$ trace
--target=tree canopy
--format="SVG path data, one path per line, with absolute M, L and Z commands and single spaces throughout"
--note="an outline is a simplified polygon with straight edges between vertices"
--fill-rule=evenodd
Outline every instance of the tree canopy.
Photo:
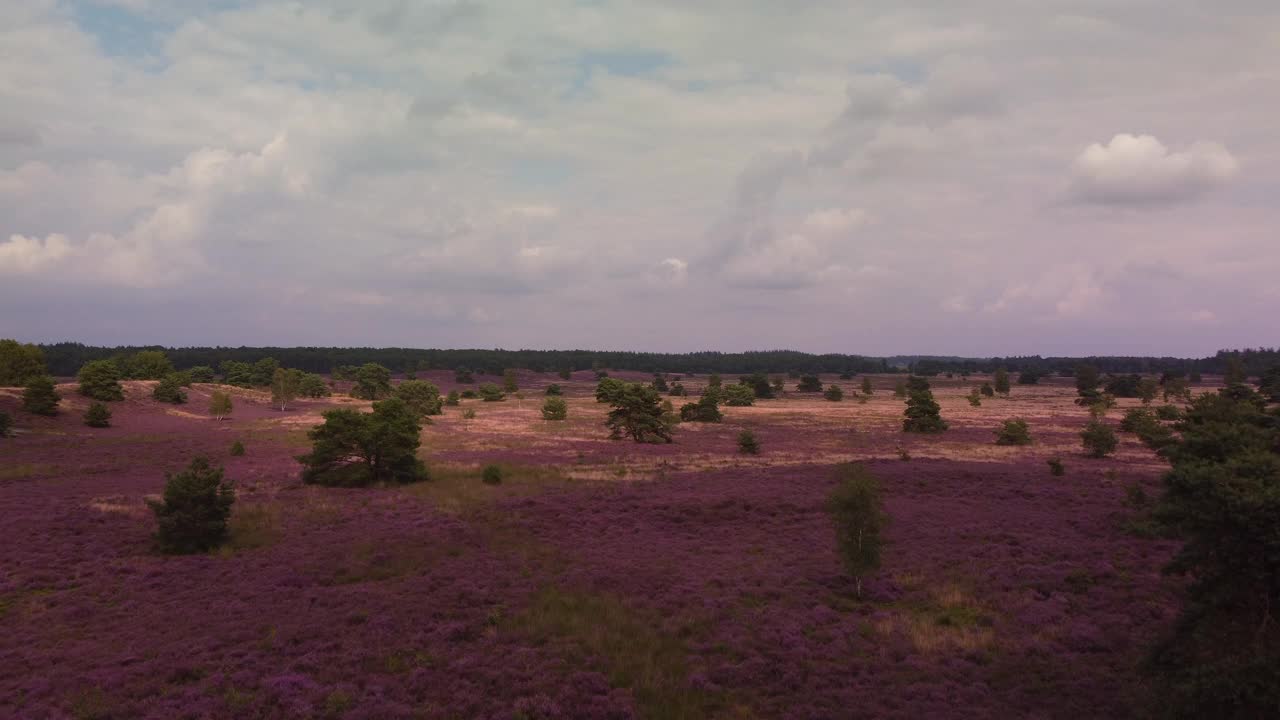
M 324 423 L 309 431 L 308 436 L 313 444 L 312 452 L 297 458 L 304 466 L 302 477 L 304 483 L 341 486 L 361 486 L 381 482 L 407 483 L 427 478 L 425 466 L 416 454 L 420 444 L 421 427 L 416 413 L 402 399 L 393 397 L 374 403 L 371 414 L 347 408 L 331 410 L 324 413 Z

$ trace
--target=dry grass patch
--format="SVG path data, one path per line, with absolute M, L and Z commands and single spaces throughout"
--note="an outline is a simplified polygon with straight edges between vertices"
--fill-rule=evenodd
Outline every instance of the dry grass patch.
M 502 478 L 500 484 L 486 484 L 482 479 L 482 467 L 471 465 L 434 465 L 430 467 L 429 480 L 405 486 L 402 491 L 428 500 L 443 512 L 456 514 L 486 505 L 498 499 L 532 494 L 551 487 L 563 486 L 573 481 L 556 466 L 536 466 L 498 463 Z

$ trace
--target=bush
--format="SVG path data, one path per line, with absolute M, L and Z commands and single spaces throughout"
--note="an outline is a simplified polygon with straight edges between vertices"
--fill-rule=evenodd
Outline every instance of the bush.
M 1016 382 L 1020 385 L 1037 385 L 1042 376 L 1039 372 L 1031 370 L 1023 370 L 1018 376 Z
M 768 376 L 763 373 L 754 373 L 750 375 L 740 377 L 738 383 L 751 388 L 753 392 L 754 397 L 760 399 L 771 399 L 775 397 L 775 389 Z
M 828 507 L 835 526 L 837 547 L 846 570 L 854 580 L 856 592 L 861 597 L 863 578 L 880 567 L 882 542 L 881 533 L 888 520 L 883 510 L 878 481 L 863 465 L 852 463 L 838 466 L 837 473 L 839 484 L 830 497 Z
M 29 379 L 24 389 L 23 396 L 23 406 L 24 410 L 33 414 L 48 416 L 53 416 L 57 414 L 60 397 L 51 378 L 47 376 L 37 376 Z
M 471 370 L 466 368 L 459 368 L 455 370 L 455 383 L 462 384 L 474 384 L 475 381 Z
M 153 396 L 157 401 L 174 404 L 182 404 L 187 402 L 187 395 L 181 384 L 181 380 L 176 374 L 170 373 L 158 382 L 153 391 Z
M 1149 409 L 1140 407 L 1127 410 L 1120 422 L 1120 429 L 1122 432 L 1137 433 L 1142 429 L 1158 423 L 1156 416 Z
M 980 407 L 982 402 L 981 394 L 978 388 L 974 387 L 966 398 L 969 403 L 972 407 Z
M 704 394 L 697 403 L 687 403 L 680 408 L 680 417 L 681 421 L 702 422 L 719 422 L 723 419 L 714 394 Z
M 1088 451 L 1089 457 L 1101 458 L 1113 453 L 1118 445 L 1118 438 L 1110 426 L 1095 418 L 1089 422 L 1080 434 L 1084 448 Z
M 443 403 L 438 387 L 431 382 L 416 380 L 408 380 L 399 384 L 394 391 L 395 396 L 404 401 L 407 406 L 421 417 L 441 414 Z
M 350 409 L 337 409 L 324 412 L 325 423 L 310 430 L 308 436 L 313 442 L 312 452 L 297 458 L 304 466 L 302 477 L 304 483 L 341 486 L 361 486 L 381 482 L 406 483 L 426 479 L 426 468 L 416 454 L 420 444 L 421 428 L 418 415 L 401 399 L 393 397 L 373 404 L 373 413 L 363 413 Z
M 1032 443 L 1028 425 L 1024 420 L 1017 418 L 1004 421 L 999 429 L 995 431 L 997 445 L 1014 445 L 1019 446 L 1028 445 Z
M 99 360 L 87 363 L 81 368 L 78 374 L 78 391 L 80 395 L 101 401 L 116 401 L 123 400 L 123 389 L 119 382 L 120 377 L 118 368 L 111 361 Z
M 544 420 L 553 421 L 559 421 L 567 419 L 567 404 L 565 400 L 559 397 L 552 396 L 546 398 L 541 409 L 541 413 Z
M 1051 475 L 1056 476 L 1063 476 L 1065 473 L 1065 468 L 1062 462 L 1059 458 L 1052 458 L 1046 461 L 1050 469 Z
M 871 382 L 869 378 L 864 376 L 861 383 L 861 390 L 863 394 L 869 396 L 873 394 L 873 388 Z
M 297 393 L 302 397 L 315 399 L 327 397 L 331 396 L 331 391 L 321 376 L 313 373 L 303 373 L 298 382 Z
M 740 384 L 734 384 L 724 388 L 723 392 L 725 404 L 732 407 L 739 407 L 752 406 L 756 397 L 754 391 L 751 386 Z
M 12 426 L 12 417 L 6 412 L 0 410 L 0 438 L 7 437 Z
M 814 375 L 803 375 L 797 385 L 797 392 L 823 392 L 823 387 L 818 376 Z
M 187 375 L 193 383 L 210 383 L 214 381 L 215 377 L 215 372 L 213 368 L 208 366 L 195 366 L 186 371 Z
M 907 395 L 907 386 L 905 381 L 901 380 L 897 380 L 895 383 L 893 393 L 896 398 L 905 398 Z
M 468 408 L 463 410 L 462 417 L 465 420 L 471 420 L 476 418 L 476 410 L 472 408 Z
M 459 406 L 460 402 L 460 398 L 459 393 L 455 390 L 451 390 L 446 397 L 444 405 L 449 406 Z
M 754 433 L 749 430 L 743 430 L 738 434 L 737 442 L 740 453 L 755 455 L 759 453 L 759 443 Z
M 1007 396 L 1010 392 L 1009 376 L 1007 370 L 1002 367 L 997 369 L 993 377 L 994 392 Z
M 105 404 L 98 402 L 92 402 L 88 408 L 83 418 L 86 426 L 97 428 L 102 428 L 109 427 L 112 414 Z
M 159 551 L 170 554 L 198 553 L 215 548 L 223 542 L 227 535 L 227 523 L 235 497 L 233 487 L 224 480 L 222 467 L 213 467 L 205 457 L 196 457 L 186 469 L 175 474 L 167 474 L 162 501 L 149 500 L 148 504 L 157 518 L 158 526 L 156 538 Z
M 671 428 L 663 412 L 660 395 L 652 387 L 635 383 L 624 383 L 620 392 L 614 394 L 610 402 L 613 408 L 609 413 L 605 424 L 610 430 L 610 438 L 615 439 L 630 437 L 636 442 L 672 442 Z
M 606 377 L 600 380 L 595 391 L 596 402 L 608 404 L 612 404 L 617 400 L 621 398 L 626 388 L 626 383 L 620 380 Z
M 370 362 L 362 365 L 355 372 L 355 384 L 350 393 L 353 398 L 369 400 L 378 400 L 390 397 L 393 393 L 393 388 L 391 382 L 391 373 L 389 369 L 377 363 Z
M 1161 420 L 1170 421 L 1176 421 L 1182 419 L 1184 413 L 1177 406 L 1165 404 L 1156 408 L 1156 417 Z
M 826 400 L 836 402 L 842 401 L 844 394 L 842 389 L 837 385 L 832 384 L 824 391 L 823 395 Z
M 495 383 L 483 383 L 478 388 L 479 395 L 482 401 L 487 402 L 496 402 L 505 400 L 505 394 Z
M 485 465 L 482 471 L 482 480 L 485 484 L 494 485 L 502 484 L 503 476 L 502 470 L 500 466 L 493 464 Z
M 908 381 L 909 395 L 903 423 L 904 432 L 932 433 L 945 431 L 949 426 L 940 416 L 940 407 L 934 398 L 927 380 L 922 377 L 911 377 Z
M 208 411 L 210 415 L 214 416 L 216 420 L 221 420 L 231 414 L 233 410 L 233 404 L 231 395 L 229 393 L 220 391 L 213 391 L 210 396 L 210 401 Z
M 503 390 L 507 393 L 514 393 L 519 390 L 517 375 L 515 369 L 506 369 L 503 373 Z
M 246 451 L 244 445 L 239 439 L 233 442 L 230 448 L 229 455 L 237 457 L 244 456 Z
M 989 382 L 984 382 L 980 389 L 981 395 L 985 397 L 994 397 L 995 391 Z
M 0 387 L 13 387 L 24 386 L 31 378 L 48 375 L 42 350 L 34 344 L 21 344 L 12 339 L 0 339 Z
M 545 395 L 550 396 L 561 396 L 563 393 L 561 386 L 558 384 L 549 384 L 545 390 Z
M 687 391 L 681 382 L 676 382 L 671 385 L 669 392 L 669 396 L 682 397 L 687 396 Z

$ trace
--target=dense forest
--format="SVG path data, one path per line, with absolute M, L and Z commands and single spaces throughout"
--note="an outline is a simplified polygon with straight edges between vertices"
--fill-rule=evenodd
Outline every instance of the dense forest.
M 597 368 L 651 372 L 749 374 L 754 373 L 863 373 L 912 371 L 923 376 L 946 372 L 990 372 L 1002 367 L 1010 371 L 1071 376 L 1076 365 L 1087 363 L 1106 373 L 1223 373 L 1232 357 L 1237 359 L 1249 375 L 1256 376 L 1280 362 L 1280 348 L 1223 350 L 1207 358 L 1142 357 L 1055 357 L 1025 356 L 982 358 L 923 356 L 875 357 L 839 354 L 814 354 L 783 350 L 730 353 L 713 352 L 657 353 L 619 351 L 301 347 L 186 347 L 136 346 L 102 347 L 66 342 L 41 345 L 50 372 L 59 376 L 72 376 L 88 361 L 128 355 L 144 350 L 163 350 L 178 370 L 199 366 L 218 367 L 222 361 L 254 362 L 271 356 L 282 365 L 316 373 L 328 373 L 339 367 L 377 363 L 397 371 L 468 368 L 486 374 L 500 374 L 505 368 L 524 368 L 537 371 L 579 370 Z

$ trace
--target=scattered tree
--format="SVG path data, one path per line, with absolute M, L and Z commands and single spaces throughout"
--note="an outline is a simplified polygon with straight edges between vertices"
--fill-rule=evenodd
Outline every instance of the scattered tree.
M 755 394 L 751 386 L 745 385 L 740 383 L 725 387 L 723 392 L 724 402 L 727 406 L 736 407 L 743 407 L 754 405 Z
M 407 380 L 397 385 L 394 391 L 395 396 L 402 400 L 419 418 L 427 416 L 442 414 L 443 401 L 438 387 L 431 382 L 419 380 Z
M 1041 372 L 1034 370 L 1025 370 L 1020 372 L 1017 378 L 1017 384 L 1022 385 L 1037 385 L 1042 376 Z
M 300 377 L 297 391 L 299 396 L 314 399 L 329 397 L 332 393 L 321 376 L 313 373 L 303 373 Z
M 103 360 L 87 362 L 80 370 L 78 374 L 78 390 L 79 394 L 96 400 L 109 402 L 123 400 L 123 389 L 119 382 L 119 372 L 114 362 Z
M 856 593 L 861 598 L 863 579 L 879 568 L 881 563 L 882 531 L 887 523 L 887 516 L 884 512 L 877 479 L 863 466 L 855 463 L 837 466 L 838 484 L 829 501 L 829 509 L 835 525 L 838 550 L 846 570 L 854 580 Z
M 999 394 L 1007 396 L 1011 391 L 1008 371 L 1005 368 L 1001 367 L 995 371 L 993 378 L 994 391 Z
M 232 397 L 229 393 L 220 391 L 213 391 L 210 396 L 210 402 L 208 410 L 209 414 L 215 417 L 215 419 L 220 421 L 227 417 L 232 413 L 233 407 Z
M 652 387 L 660 393 L 669 391 L 669 387 L 665 375 L 662 373 L 654 373 L 653 376 Z
M 245 447 L 240 439 L 233 442 L 230 448 L 229 455 L 238 457 L 245 455 Z
M 1148 404 L 1154 400 L 1159 391 L 1159 384 L 1155 378 L 1147 376 L 1142 378 L 1139 382 L 1136 393 L 1137 397 L 1140 398 L 1143 404 Z
M 909 393 L 903 426 L 904 432 L 931 433 L 945 431 L 949 425 L 940 417 L 940 407 L 932 394 L 928 380 L 922 377 L 913 376 L 908 379 L 907 385 Z
M 567 417 L 567 403 L 563 398 L 555 396 L 548 396 L 544 402 L 541 411 L 542 416 L 544 420 L 553 421 L 565 420 Z
M 355 371 L 355 384 L 350 393 L 353 398 L 369 400 L 378 400 L 390 397 L 393 393 L 391 382 L 391 373 L 389 369 L 377 363 L 365 363 Z
M 24 389 L 23 396 L 23 409 L 33 414 L 45 416 L 55 416 L 58 412 L 58 407 L 61 397 L 57 391 L 52 379 L 47 376 L 36 376 L 29 379 Z
M 775 397 L 774 387 L 767 375 L 760 373 L 753 374 L 744 376 L 739 379 L 738 384 L 745 386 L 750 387 L 755 398 L 764 399 L 771 399 Z
M 173 404 L 182 404 L 187 402 L 187 395 L 181 383 L 181 377 L 174 373 L 170 373 L 160 380 L 153 389 L 152 396 L 158 401 Z
M 1224 384 L 1228 387 L 1232 385 L 1243 384 L 1247 382 L 1247 372 L 1244 364 L 1238 354 L 1231 354 L 1226 359 L 1226 363 L 1224 373 Z
M 636 383 L 625 383 L 619 393 L 611 395 L 608 401 L 613 407 L 605 423 L 611 432 L 611 438 L 616 439 L 630 437 L 637 442 L 672 442 L 671 430 L 663 415 L 660 396 L 652 387 Z
M 455 390 L 451 390 L 446 397 L 445 402 L 445 406 L 459 406 L 460 402 L 459 393 Z
M 669 395 L 676 397 L 683 397 L 688 395 L 686 389 L 681 382 L 674 382 L 669 389 Z
M 1098 388 L 1101 382 L 1100 370 L 1092 364 L 1082 364 L 1075 367 L 1075 380 L 1078 396 L 1076 404 L 1087 407 L 1092 406 L 1098 402 L 1100 395 Z
M 159 380 L 175 372 L 175 367 L 163 351 L 155 350 L 145 350 L 118 359 L 117 364 L 120 369 L 122 377 L 136 380 Z
M 21 344 L 12 339 L 0 339 L 0 387 L 17 387 L 24 386 L 34 377 L 49 375 L 42 350 L 38 346 L 31 344 Z
M 802 375 L 797 386 L 797 392 L 823 392 L 823 387 L 821 381 L 817 375 Z
M 421 427 L 416 413 L 401 399 L 394 397 L 373 403 L 372 413 L 364 413 L 351 409 L 337 409 L 324 412 L 324 422 L 307 433 L 313 444 L 312 452 L 297 458 L 304 466 L 302 477 L 304 483 L 339 486 L 362 486 L 380 482 L 406 483 L 426 479 L 426 469 L 416 454 L 420 444 Z
M 105 428 L 110 426 L 111 412 L 105 404 L 96 401 L 90 404 L 83 418 L 85 425 L 96 428 Z
M 563 394 L 561 386 L 557 384 L 549 384 L 545 390 L 545 395 L 550 396 L 559 396 Z
M 1056 476 L 1063 476 L 1065 473 L 1065 468 L 1060 458 L 1052 458 L 1046 461 L 1050 469 L 1051 475 Z
M 494 383 L 482 383 L 478 388 L 478 394 L 482 401 L 487 402 L 497 402 L 505 400 L 505 395 L 501 389 Z
M 758 440 L 753 432 L 749 430 L 743 430 L 738 434 L 737 442 L 740 453 L 754 455 L 758 454 L 760 449 Z
M 995 431 L 997 445 L 1013 445 L 1017 446 L 1030 445 L 1032 441 L 1027 422 L 1019 418 L 1005 420 L 1000 428 Z
M 462 384 L 475 384 L 473 373 L 470 369 L 463 367 L 455 369 L 455 383 Z
M 517 378 L 516 370 L 512 369 L 506 369 L 503 373 L 503 390 L 507 393 L 515 393 L 519 388 Z
M 1113 453 L 1118 445 L 1118 439 L 1113 429 L 1098 418 L 1093 418 L 1080 434 L 1084 448 L 1088 451 L 1089 457 L 1101 458 Z
M 989 382 L 984 382 L 980 389 L 981 395 L 985 397 L 994 397 L 995 393 L 994 389 Z
M 615 404 L 622 396 L 626 388 L 626 383 L 620 380 L 612 378 L 604 378 L 599 381 L 595 394 L 597 402 L 607 404 Z
M 699 401 L 695 403 L 688 403 L 682 406 L 680 412 L 681 421 L 702 422 L 719 422 L 723 419 L 718 407 L 718 399 L 715 394 L 707 393 L 700 397 Z
M 272 400 L 273 404 L 279 405 L 281 411 L 286 410 L 288 404 L 296 399 L 299 395 L 303 373 L 295 369 L 276 368 L 273 374 L 271 385 Z
M 559 372 L 559 377 L 565 381 L 571 380 L 572 376 L 572 368 L 564 367 Z
M 861 390 L 863 394 L 869 396 L 873 394 L 873 389 L 872 384 L 870 378 L 863 376 L 861 384 Z
M 714 373 L 709 376 L 708 381 L 708 387 L 715 388 L 721 387 L 722 383 L 722 379 L 720 375 L 716 373 Z
M 842 401 L 844 394 L 842 389 L 838 385 L 832 384 L 824 391 L 823 395 L 826 400 L 836 402 Z
M 179 554 L 204 552 L 215 548 L 223 542 L 227 534 L 227 523 L 236 496 L 231 484 L 225 481 L 222 468 L 211 465 L 206 457 L 195 458 L 187 468 L 175 474 L 167 473 L 162 501 L 149 500 L 148 504 L 157 518 L 158 528 L 156 539 L 159 551 L 170 554 Z
M 905 398 L 907 395 L 907 385 L 905 381 L 901 380 L 896 380 L 893 393 L 896 398 Z
M 978 387 L 973 387 L 966 399 L 972 407 L 981 407 L 981 395 Z

